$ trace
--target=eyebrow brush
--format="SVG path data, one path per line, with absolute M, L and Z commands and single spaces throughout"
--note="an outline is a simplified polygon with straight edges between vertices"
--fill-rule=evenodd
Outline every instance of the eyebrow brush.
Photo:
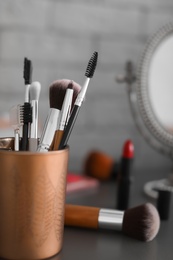
M 88 64 L 85 74 L 86 78 L 83 86 L 77 97 L 68 122 L 67 126 L 65 130 L 59 146 L 59 149 L 61 149 L 66 146 L 72 130 L 74 126 L 76 120 L 81 106 L 85 97 L 86 92 L 89 84 L 90 79 L 93 77 L 97 63 L 98 53 L 96 52 L 94 52 L 89 61 Z
M 35 152 L 37 150 L 38 142 L 38 102 L 40 94 L 41 88 L 41 84 L 37 81 L 33 81 L 35 82 L 32 82 L 30 87 L 29 90 L 29 94 L 30 102 L 32 109 L 32 122 L 30 126 L 29 147 L 29 151 Z
M 26 151 L 28 148 L 28 133 L 29 125 L 32 121 L 32 110 L 31 105 L 29 102 L 29 90 L 32 79 L 32 62 L 26 58 L 24 58 L 24 69 L 23 76 L 26 89 L 25 92 L 25 101 L 23 106 L 24 118 L 23 130 L 21 144 L 21 149 L 22 151 Z M 28 115 L 26 114 L 29 113 Z

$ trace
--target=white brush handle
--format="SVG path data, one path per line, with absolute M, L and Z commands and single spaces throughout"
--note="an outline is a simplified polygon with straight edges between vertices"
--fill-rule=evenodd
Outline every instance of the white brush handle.
M 50 146 L 52 143 L 54 136 L 54 134 L 56 130 L 57 125 L 60 112 L 60 110 L 52 108 L 51 108 L 45 124 L 44 127 L 40 140 L 40 142 L 37 151 L 40 152 L 47 152 L 49 150 Z
M 37 140 L 38 136 L 38 100 L 33 100 L 31 101 L 32 111 L 32 120 L 30 132 L 30 138 L 36 138 Z
M 19 129 L 15 129 L 14 132 L 14 151 L 19 151 L 19 140 L 20 138 Z

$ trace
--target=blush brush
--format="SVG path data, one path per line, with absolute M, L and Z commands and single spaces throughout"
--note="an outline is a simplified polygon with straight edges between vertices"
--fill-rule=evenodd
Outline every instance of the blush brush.
M 93 207 L 81 206 L 66 204 L 65 209 L 65 226 L 69 226 L 85 228 L 96 229 L 104 229 L 120 231 L 124 234 L 132 238 L 147 242 L 153 240 L 157 234 L 159 230 L 160 226 L 160 220 L 158 212 L 156 208 L 150 203 L 146 203 L 126 210 L 127 211 L 121 211 L 110 209 L 99 208 Z
M 98 52 L 94 52 L 89 61 L 86 69 L 85 76 L 86 78 L 83 86 L 77 97 L 68 122 L 67 126 L 65 130 L 59 146 L 59 150 L 60 149 L 64 148 L 67 144 L 72 130 L 73 128 L 82 104 L 84 100 L 86 93 L 90 80 L 93 76 L 96 68 L 98 56 Z
M 107 181 L 111 179 L 116 179 L 117 177 L 119 165 L 119 163 L 110 156 L 109 155 L 98 150 L 93 150 L 89 152 L 84 160 L 83 168 L 84 174 L 95 178 L 100 180 L 101 181 Z

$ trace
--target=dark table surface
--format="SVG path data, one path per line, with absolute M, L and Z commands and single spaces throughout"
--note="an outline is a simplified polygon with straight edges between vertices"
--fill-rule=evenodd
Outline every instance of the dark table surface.
M 100 260 L 128 260 L 136 259 L 145 260 L 172 260 L 173 258 L 173 202 L 172 198 L 170 208 L 170 213 L 169 220 L 165 221 L 161 221 L 161 224 L 159 232 L 153 241 L 147 242 L 142 242 L 126 236 L 120 231 L 94 230 L 84 229 L 69 227 L 65 227 L 64 232 L 63 248 L 59 254 L 50 258 L 52 260 L 89 260 L 87 259 Z M 71 204 L 93 206 L 103 208 L 115 209 L 116 201 L 117 185 L 115 181 L 100 183 L 100 186 L 94 190 L 91 190 L 74 194 L 67 195 L 66 202 Z M 131 186 L 130 207 L 133 207 L 142 204 L 146 202 L 150 202 L 156 205 L 156 201 L 145 195 L 143 191 L 144 184 L 149 181 L 161 179 L 167 177 L 171 172 L 170 164 L 168 167 L 158 167 L 152 168 L 147 165 L 144 167 L 140 167 L 133 170 L 134 181 Z
M 126 259 L 155 260 L 153 259 L 162 260 L 164 259 L 169 260 L 173 260 L 173 213 L 171 209 L 170 214 L 169 220 L 165 221 L 161 221 L 161 224 L 159 232 L 155 239 L 150 242 L 142 242 L 123 235 L 122 232 L 101 230 L 97 231 L 70 227 L 65 227 L 64 234 L 64 241 L 63 248 L 60 254 L 50 259 L 57 260 L 67 260 L 80 259 L 85 260 L 92 259 L 96 260 L 121 259 L 121 260 Z M 67 203 L 71 203 L 79 205 L 85 205 L 106 208 L 115 208 L 116 200 L 116 191 L 117 189 L 115 181 L 108 181 L 110 182 L 103 183 L 95 190 L 91 190 L 87 192 L 82 192 L 67 196 Z M 141 167 L 142 168 L 134 169 L 134 181 L 131 187 L 130 208 L 146 202 L 150 202 L 156 205 L 156 201 L 145 195 L 143 189 L 144 184 L 149 181 L 169 176 L 170 168 L 158 168 L 153 169 Z M 173 198 L 171 201 L 171 208 L 173 206 Z

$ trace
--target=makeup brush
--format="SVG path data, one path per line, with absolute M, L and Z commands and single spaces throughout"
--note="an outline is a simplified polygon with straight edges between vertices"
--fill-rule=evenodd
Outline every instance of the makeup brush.
M 51 146 L 51 150 L 58 150 L 64 131 L 65 127 L 66 127 L 70 116 L 71 110 L 72 109 L 77 96 L 81 88 L 80 85 L 73 81 L 70 81 L 66 90 L 66 92 L 62 107 L 60 115 L 60 118 L 58 122 L 57 129 L 55 132 L 54 138 Z
M 156 208 L 150 203 L 146 203 L 133 208 L 129 209 L 125 211 L 121 211 L 109 209 L 81 206 L 66 204 L 65 207 L 65 225 L 70 226 L 95 229 L 105 229 L 121 231 L 128 236 L 139 240 L 148 242 L 154 239 L 158 232 L 160 227 L 160 220 L 158 212 Z
M 50 85 L 49 90 L 49 98 L 50 106 L 49 113 L 46 120 L 41 136 L 39 145 L 37 151 L 40 152 L 46 152 L 50 149 L 53 142 L 55 132 L 57 128 L 60 116 L 60 113 L 68 85 L 71 81 L 67 79 L 61 79 L 55 81 Z M 74 86 L 74 89 L 80 89 L 80 87 L 77 83 L 73 82 Z
M 25 118 L 23 126 L 23 130 L 21 144 L 21 149 L 22 151 L 26 151 L 28 147 L 28 131 L 29 125 L 32 121 L 32 118 L 29 114 L 28 116 L 26 115 L 27 111 L 31 112 L 31 106 L 29 102 L 29 90 L 32 79 L 32 62 L 26 58 L 24 58 L 24 69 L 23 73 L 24 83 L 26 88 L 25 91 L 25 95 L 24 112 L 24 116 Z
M 117 176 L 119 165 L 112 157 L 102 152 L 97 150 L 92 150 L 94 151 L 89 152 L 85 159 L 84 158 L 84 163 L 83 168 L 84 174 L 95 178 L 100 180 L 101 181 L 106 181 L 111 179 L 112 178 L 116 178 Z
M 30 128 L 29 145 L 29 151 L 35 152 L 37 150 L 38 140 L 38 102 L 40 94 L 41 88 L 41 84 L 37 81 L 34 82 L 33 81 L 29 89 L 29 91 L 30 102 L 32 109 L 32 122 Z
M 59 146 L 59 149 L 61 149 L 66 146 L 72 130 L 74 126 L 76 120 L 81 106 L 85 97 L 86 93 L 89 83 L 90 79 L 93 77 L 97 63 L 98 53 L 96 52 L 94 52 L 89 61 L 86 70 L 85 74 L 86 78 L 83 86 L 77 97 L 68 122 L 67 126 L 65 130 Z
M 19 147 L 20 133 L 20 129 L 23 124 L 23 107 L 19 104 L 17 105 L 16 105 L 11 108 L 9 112 L 10 122 L 14 130 L 14 151 L 19 151 Z

